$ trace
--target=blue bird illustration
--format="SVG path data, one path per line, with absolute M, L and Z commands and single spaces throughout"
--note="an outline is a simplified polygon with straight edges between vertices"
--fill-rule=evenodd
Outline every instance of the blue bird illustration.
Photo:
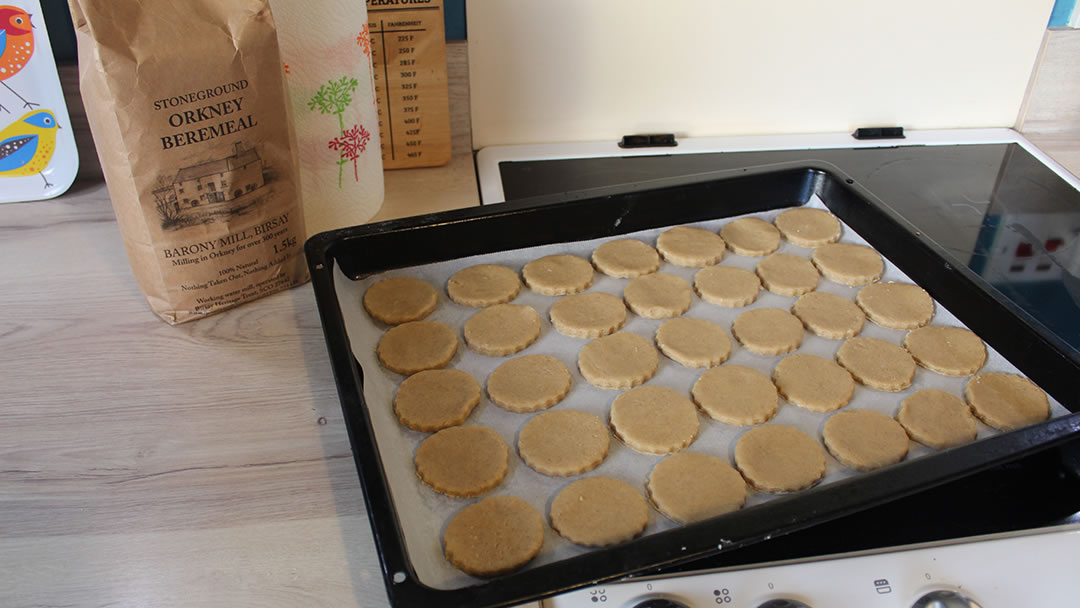
M 59 127 L 52 111 L 42 109 L 30 112 L 0 131 L 0 177 L 20 177 L 39 174 L 45 182 L 46 189 L 52 186 L 48 181 L 43 172 L 49 163 L 56 149 L 56 134 Z

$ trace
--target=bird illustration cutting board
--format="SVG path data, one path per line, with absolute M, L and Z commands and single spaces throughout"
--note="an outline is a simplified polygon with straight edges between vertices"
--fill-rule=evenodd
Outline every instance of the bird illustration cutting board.
M 52 198 L 65 192 L 73 182 L 78 170 L 78 158 L 73 130 L 68 114 L 39 1 L 18 1 L 11 4 L 0 4 L 0 203 L 39 200 Z

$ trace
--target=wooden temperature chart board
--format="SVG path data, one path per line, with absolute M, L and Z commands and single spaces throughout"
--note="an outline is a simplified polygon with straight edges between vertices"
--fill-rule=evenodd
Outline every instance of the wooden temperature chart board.
M 442 0 L 367 0 L 367 6 L 375 88 L 384 168 L 410 168 L 442 165 L 450 162 L 451 152 L 443 4 Z

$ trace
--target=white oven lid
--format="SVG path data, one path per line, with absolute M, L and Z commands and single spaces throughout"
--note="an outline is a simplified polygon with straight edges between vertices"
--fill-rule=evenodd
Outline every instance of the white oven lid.
M 1053 0 L 911 0 L 899 3 L 834 0 L 811 2 L 760 2 L 756 0 L 683 0 L 661 3 L 644 0 L 550 0 L 544 1 L 470 0 L 467 5 L 471 127 L 474 148 L 510 144 L 613 140 L 630 133 L 667 132 L 686 137 L 834 132 L 851 132 L 855 127 L 900 126 L 910 129 L 1009 127 L 1015 126 L 1052 9 Z

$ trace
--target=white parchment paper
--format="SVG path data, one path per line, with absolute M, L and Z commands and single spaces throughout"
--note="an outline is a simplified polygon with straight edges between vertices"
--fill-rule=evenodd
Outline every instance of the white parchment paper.
M 404 377 L 380 366 L 375 355 L 376 344 L 388 327 L 371 319 L 361 306 L 363 292 L 376 281 L 393 276 L 411 276 L 437 287 L 440 303 L 427 320 L 442 322 L 455 329 L 463 344 L 449 366 L 469 372 L 485 389 L 487 376 L 499 365 L 514 356 L 543 353 L 560 359 L 572 373 L 572 390 L 555 408 L 585 410 L 606 421 L 610 404 L 621 391 L 599 389 L 586 382 L 577 368 L 577 353 L 586 340 L 561 335 L 551 326 L 548 311 L 558 297 L 535 294 L 525 287 L 513 303 L 533 306 L 544 320 L 539 340 L 512 357 L 486 357 L 465 348 L 462 331 L 465 321 L 479 310 L 455 304 L 445 293 L 446 281 L 456 271 L 478 263 L 498 263 L 519 271 L 529 261 L 553 253 L 570 253 L 589 259 L 593 250 L 608 239 L 635 238 L 653 245 L 665 227 L 609 238 L 506 251 L 391 271 L 352 281 L 336 270 L 336 289 L 353 351 L 364 372 L 364 392 L 395 505 L 405 535 L 409 556 L 422 583 L 441 589 L 469 586 L 479 581 L 452 567 L 444 558 L 441 537 L 447 521 L 464 506 L 481 499 L 455 499 L 440 494 L 423 484 L 416 475 L 412 460 L 417 446 L 429 434 L 412 431 L 399 424 L 391 406 L 394 393 Z M 511 446 L 511 461 L 506 480 L 488 495 L 516 495 L 534 506 L 546 518 L 552 497 L 565 485 L 581 477 L 551 478 L 531 470 L 516 454 L 516 440 L 519 429 L 534 415 L 506 412 L 489 401 L 486 394 L 465 424 L 490 426 Z M 777 295 L 763 289 L 755 303 L 743 308 L 723 308 L 703 301 L 695 294 L 686 317 L 710 320 L 727 329 L 734 348 L 728 363 L 754 368 L 770 376 L 775 365 L 786 355 L 761 356 L 742 348 L 729 332 L 735 317 L 748 310 L 767 306 L 788 310 L 797 298 Z M 859 385 L 846 409 L 865 407 L 894 417 L 902 400 L 919 389 L 942 389 L 962 398 L 967 378 L 946 377 L 918 367 L 912 387 L 900 392 L 882 392 Z M 645 481 L 650 470 L 663 457 L 637 453 L 613 437 L 607 460 L 587 475 L 601 475 L 623 480 L 645 494 Z M 711 454 L 733 464 L 734 443 L 748 428 L 719 423 L 699 411 L 700 433 L 688 450 Z M 781 399 L 779 411 L 770 422 L 795 426 L 821 441 L 823 424 L 831 414 L 813 413 Z M 673 388 L 688 396 L 692 385 L 703 370 L 686 368 L 660 354 L 659 372 L 646 384 Z M 543 550 L 527 567 L 533 567 L 587 552 L 546 528 Z M 799 352 L 831 359 L 842 341 L 825 339 L 806 331 Z M 662 320 L 646 319 L 628 312 L 628 321 L 622 329 L 652 340 Z M 620 297 L 628 279 L 616 279 L 597 272 L 589 291 L 606 292 Z M 906 331 L 881 328 L 868 320 L 859 336 L 882 338 L 899 345 Z M 826 484 L 859 474 L 827 455 Z M 987 362 L 981 371 L 1020 372 L 989 346 Z M 820 278 L 818 289 L 853 300 L 858 289 Z M 654 534 L 679 525 L 652 509 L 645 534 Z M 760 258 L 739 256 L 728 252 L 720 264 L 753 270 Z M 936 304 L 932 325 L 963 326 L 949 311 Z M 692 285 L 696 270 L 663 263 L 659 271 L 679 276 Z M 913 282 L 886 259 L 883 281 Z M 778 251 L 809 257 L 812 250 L 783 241 Z M 690 224 L 716 232 L 736 217 Z M 868 245 L 860 236 L 846 226 L 840 242 Z M 750 508 L 775 496 L 751 491 L 745 507 Z M 908 460 L 935 452 L 912 441 Z M 748 215 L 771 221 L 782 209 Z M 1060 416 L 1069 412 L 1051 398 L 1052 416 Z M 978 439 L 996 432 L 978 422 Z M 816 197 L 806 206 L 825 209 Z

